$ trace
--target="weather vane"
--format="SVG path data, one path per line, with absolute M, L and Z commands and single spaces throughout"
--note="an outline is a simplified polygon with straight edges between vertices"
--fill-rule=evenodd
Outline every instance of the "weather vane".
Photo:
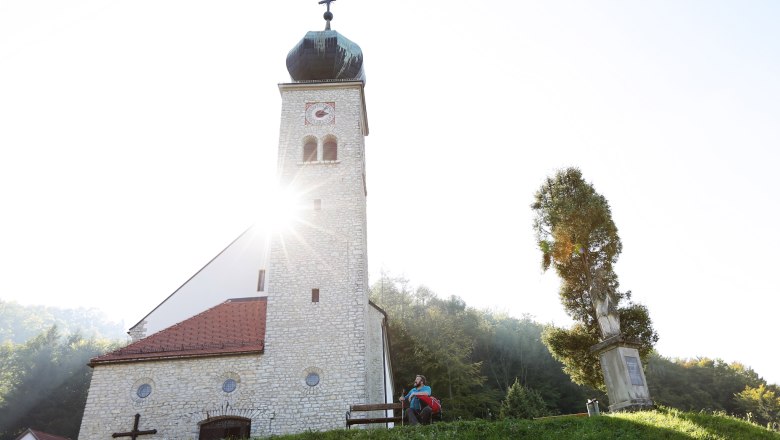
M 330 5 L 333 1 L 337 1 L 335 0 L 321 0 L 317 3 L 320 4 L 326 4 L 327 9 L 325 13 L 324 14 L 324 18 L 326 21 L 326 26 L 325 30 L 330 30 L 330 23 L 333 18 L 333 14 L 330 11 Z

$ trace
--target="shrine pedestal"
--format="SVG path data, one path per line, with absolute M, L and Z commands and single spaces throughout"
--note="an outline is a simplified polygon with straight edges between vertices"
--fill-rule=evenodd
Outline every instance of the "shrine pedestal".
M 621 334 L 610 338 L 591 347 L 591 351 L 599 354 L 600 361 L 608 394 L 610 411 L 631 411 L 645 409 L 651 409 L 654 405 L 650 397 L 649 391 L 645 377 L 636 343 L 624 339 Z

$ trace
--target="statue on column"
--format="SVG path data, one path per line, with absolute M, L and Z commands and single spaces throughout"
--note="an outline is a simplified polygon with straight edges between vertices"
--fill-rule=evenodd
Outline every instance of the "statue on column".
M 619 300 L 614 284 L 610 282 L 610 276 L 603 268 L 599 268 L 595 272 L 591 286 L 591 300 L 594 308 L 597 321 L 601 331 L 602 339 L 604 340 L 621 334 L 620 321 L 617 307 Z
M 595 309 L 598 322 L 603 339 L 607 339 L 614 336 L 620 335 L 620 321 L 617 308 L 617 297 L 612 293 L 600 294 L 596 293 L 592 297 L 593 304 Z

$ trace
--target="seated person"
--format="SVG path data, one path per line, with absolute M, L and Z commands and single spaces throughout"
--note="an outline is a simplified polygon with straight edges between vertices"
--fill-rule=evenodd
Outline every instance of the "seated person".
M 415 379 L 414 386 L 405 396 L 401 396 L 398 400 L 402 401 L 409 400 L 409 405 L 404 414 L 404 419 L 411 425 L 416 425 L 419 423 L 430 424 L 432 409 L 428 406 L 422 408 L 421 401 L 415 396 L 420 395 L 431 395 L 431 388 L 427 385 L 425 376 L 421 375 L 417 375 Z

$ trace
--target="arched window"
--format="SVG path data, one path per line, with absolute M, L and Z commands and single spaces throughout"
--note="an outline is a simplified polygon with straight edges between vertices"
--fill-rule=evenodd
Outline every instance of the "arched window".
M 305 140 L 303 152 L 303 162 L 312 162 L 317 161 L 317 139 L 310 137 Z
M 323 154 L 322 161 L 333 161 L 337 160 L 337 141 L 333 138 L 330 137 L 325 139 L 323 146 Z
M 215 417 L 200 423 L 200 427 L 199 440 L 237 439 L 245 439 L 250 437 L 251 420 L 243 417 L 229 416 Z

